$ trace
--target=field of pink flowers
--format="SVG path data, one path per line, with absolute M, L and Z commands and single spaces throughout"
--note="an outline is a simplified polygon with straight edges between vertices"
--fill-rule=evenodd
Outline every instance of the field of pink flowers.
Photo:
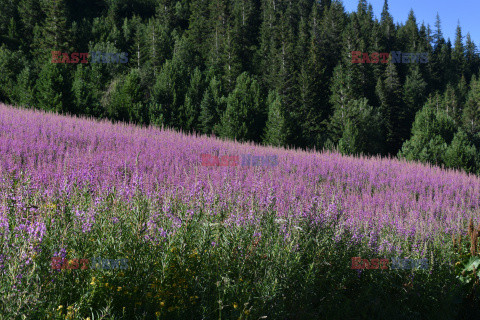
M 68 117 L 0 105 L 0 269 L 3 273 L 4 312 L 11 315 L 34 314 L 39 306 L 53 318 L 57 316 L 75 318 L 90 308 L 99 310 L 110 302 L 114 305 L 106 314 L 118 311 L 126 301 L 115 296 L 125 291 L 145 293 L 138 306 L 135 299 L 134 314 L 143 306 L 142 312 L 160 318 L 173 317 L 198 299 L 197 305 L 207 305 L 207 294 L 216 305 L 201 314 L 207 318 L 222 319 L 221 312 L 246 318 L 274 312 L 266 307 L 259 307 L 254 297 L 261 295 L 263 306 L 274 303 L 266 298 L 279 294 L 274 288 L 267 289 L 268 274 L 261 280 L 252 275 L 251 283 L 265 280 L 255 288 L 270 291 L 255 295 L 243 290 L 241 285 L 223 290 L 225 297 L 218 297 L 216 291 L 227 274 L 239 281 L 244 281 L 238 266 L 225 263 L 224 273 L 215 273 L 214 266 L 209 277 L 214 286 L 199 291 L 199 278 L 190 284 L 191 292 L 177 292 L 188 279 L 184 273 L 199 268 L 198 261 L 233 261 L 243 247 L 243 257 L 250 257 L 253 242 L 259 249 L 257 253 L 267 261 L 271 258 L 280 264 L 282 248 L 272 249 L 271 234 L 266 234 L 266 218 L 272 216 L 278 228 L 275 240 L 278 246 L 292 245 L 288 254 L 298 253 L 307 242 L 308 229 L 330 227 L 331 233 L 323 232 L 332 247 L 342 243 L 346 262 L 351 252 L 374 254 L 378 257 L 390 256 L 427 257 L 433 262 L 443 259 L 436 254 L 449 248 L 448 235 L 463 233 L 470 217 L 477 219 L 480 205 L 480 178 L 456 171 L 393 159 L 342 156 L 331 152 L 308 152 L 237 143 L 204 136 L 187 135 L 167 130 Z M 83 258 L 94 254 L 115 258 L 128 257 L 132 263 L 130 279 L 119 278 L 118 273 L 100 271 L 93 277 L 80 269 L 74 276 L 66 271 L 52 271 L 49 265 L 51 257 Z M 237 156 L 243 154 L 278 156 L 278 166 L 201 166 L 201 154 Z M 145 274 L 154 263 L 147 260 L 149 254 L 158 256 L 161 266 L 155 279 L 145 279 L 145 286 L 158 289 L 151 292 L 130 280 Z M 68 293 L 72 287 L 96 283 L 100 278 L 109 280 L 103 291 L 75 291 L 75 297 Z M 229 230 L 251 230 L 248 240 L 238 240 L 244 235 L 223 236 Z M 226 246 L 231 251 L 227 256 L 209 252 Z M 203 235 L 190 230 L 192 225 L 207 226 Z M 178 269 L 178 263 L 184 267 L 181 275 L 169 274 L 168 268 Z M 317 261 L 311 250 L 312 262 L 332 264 L 328 259 Z M 106 303 L 94 307 L 97 297 L 103 297 Z M 115 295 L 106 292 L 109 282 Z M 189 232 L 195 232 L 186 240 L 180 240 Z M 201 248 L 200 243 L 208 243 L 208 249 Z M 234 301 L 239 296 L 245 297 L 245 301 Z M 142 257 L 144 247 L 151 251 Z M 284 261 L 295 261 L 292 255 Z M 209 257 L 196 258 L 201 253 Z M 278 257 L 271 253 L 278 249 Z M 266 270 L 272 266 L 265 262 Z

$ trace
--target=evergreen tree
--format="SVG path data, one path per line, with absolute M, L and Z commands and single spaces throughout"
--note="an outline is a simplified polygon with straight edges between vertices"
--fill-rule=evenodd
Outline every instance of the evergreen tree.
M 200 131 L 199 121 L 199 117 L 202 100 L 203 93 L 205 89 L 204 81 L 200 69 L 196 68 L 190 80 L 190 84 L 185 97 L 185 101 L 180 111 L 180 122 L 185 130 L 189 131 L 193 130 Z
M 463 106 L 466 101 L 467 96 L 468 92 L 468 85 L 464 75 L 462 76 L 457 86 L 456 91 L 458 98 L 458 99 L 460 106 Z
M 380 113 L 371 106 L 369 106 L 365 98 L 357 100 L 350 100 L 346 105 L 344 109 L 336 109 L 331 120 L 331 129 L 333 142 L 338 144 L 339 150 L 345 154 L 357 154 L 362 153 L 375 154 L 381 152 L 382 145 L 382 133 Z
M 297 81 L 298 85 L 299 98 L 298 111 L 297 111 L 301 136 L 303 138 L 297 140 L 300 147 L 314 146 L 320 149 L 325 139 L 326 124 L 329 114 L 329 109 L 328 93 L 326 85 L 328 80 L 324 75 L 324 69 L 318 69 L 321 67 L 313 61 L 314 57 L 311 57 L 307 64 L 302 67 Z
M 158 112 L 153 112 L 156 110 L 151 110 L 151 121 L 158 124 L 158 118 L 162 119 L 162 124 L 168 126 L 175 126 L 175 106 L 177 106 L 179 97 L 178 98 L 176 87 L 177 83 L 178 71 L 175 67 L 174 63 L 170 60 L 167 60 L 160 71 L 156 78 L 156 81 L 152 89 L 151 98 L 152 106 L 155 106 Z
M 65 110 L 64 97 L 65 99 L 64 90 L 65 86 L 64 79 L 64 65 L 47 63 L 43 66 L 35 85 L 35 92 L 36 104 L 38 108 L 48 111 L 61 112 Z
M 121 121 L 131 121 L 137 123 L 147 123 L 148 115 L 146 107 L 141 102 L 142 97 L 140 83 L 140 71 L 136 69 L 132 69 L 130 73 L 124 77 L 113 80 L 107 93 L 103 98 L 102 101 L 109 117 Z
M 405 81 L 403 96 L 406 108 L 406 120 L 409 124 L 408 127 L 410 128 L 413 123 L 415 115 L 421 108 L 424 104 L 426 99 L 425 95 L 426 83 L 422 78 L 420 71 L 418 66 L 414 66 L 411 70 Z
M 333 76 L 333 81 L 331 87 L 332 94 L 330 100 L 334 110 L 339 110 L 343 116 L 345 114 L 346 106 L 350 101 L 355 99 L 360 96 L 359 91 L 361 90 L 358 86 L 358 82 L 354 81 L 352 69 L 340 63 L 335 69 Z
M 155 76 L 159 69 L 166 59 L 171 58 L 174 44 L 168 30 L 167 26 L 154 19 L 150 19 L 145 29 L 144 39 L 143 41 L 144 45 L 147 50 L 145 50 L 146 63 L 145 69 L 153 72 L 153 76 Z
M 13 95 L 15 103 L 19 105 L 24 107 L 33 108 L 35 99 L 34 92 L 34 81 L 31 69 L 27 65 L 18 75 Z
M 260 142 L 261 131 L 265 124 L 262 109 L 263 105 L 260 92 L 260 88 L 258 82 L 250 77 L 247 73 L 243 73 L 238 77 L 236 86 L 232 93 L 227 98 L 227 108 L 221 119 L 221 124 L 219 132 L 222 136 L 241 141 L 251 140 L 252 141 Z
M 464 127 L 466 131 L 472 135 L 474 135 L 480 132 L 480 80 L 477 80 L 475 75 L 474 75 L 470 84 L 470 88 L 464 110 L 463 111 L 463 117 Z
M 237 77 L 241 71 L 253 69 L 253 58 L 258 46 L 258 38 L 260 19 L 260 2 L 253 0 L 239 0 L 237 1 L 233 1 L 232 8 L 232 15 L 233 25 L 232 29 L 233 35 L 230 35 L 230 39 L 234 39 L 237 44 L 238 64 L 239 62 L 240 70 L 236 75 Z M 232 47 L 232 43 L 226 43 L 231 47 Z
M 210 51 L 208 57 L 207 63 L 207 67 L 211 68 L 219 73 L 222 68 L 222 58 L 225 46 L 227 36 L 228 24 L 229 23 L 227 14 L 227 10 L 225 1 L 221 0 L 214 0 L 210 2 L 209 11 L 211 16 L 212 28 L 210 37 L 206 39 L 211 39 L 210 44 Z
M 464 74 L 466 65 L 465 64 L 465 49 L 463 43 L 463 38 L 460 25 L 458 23 L 456 31 L 456 35 L 453 53 L 452 54 L 452 62 L 455 67 L 455 71 L 454 74 L 456 75 L 456 79 L 460 79 L 460 77 Z
M 47 55 L 53 50 L 56 50 L 64 52 L 70 51 L 70 47 L 68 42 L 69 36 L 69 31 L 67 23 L 65 3 L 64 0 L 57 0 L 53 1 L 46 1 L 42 3 L 46 18 L 43 28 L 43 38 L 41 42 L 41 47 Z
M 25 0 L 23 1 L 19 1 L 18 6 L 18 12 L 22 27 L 22 35 L 21 39 L 24 39 L 24 42 L 28 49 L 33 40 L 33 33 L 35 25 L 37 22 L 44 20 L 44 13 L 41 9 L 41 3 L 37 0 Z
M 221 85 L 220 81 L 213 77 L 210 81 L 208 86 L 204 93 L 201 104 L 201 110 L 199 119 L 201 128 L 203 133 L 218 133 L 218 130 L 216 129 L 216 125 L 219 124 L 220 118 L 224 111 L 225 100 L 221 93 L 222 91 Z
M 380 45 L 382 50 L 383 49 L 388 52 L 392 48 L 394 48 L 395 34 L 396 30 L 393 22 L 393 18 L 389 12 L 388 0 L 385 0 L 383 8 L 381 15 L 380 26 L 381 26 L 382 36 Z M 409 17 L 410 19 L 410 14 Z
M 139 68 L 144 65 L 147 59 L 147 55 L 151 50 L 151 46 L 145 46 L 144 43 L 145 25 L 141 22 L 141 18 L 137 16 L 133 16 L 133 18 L 129 20 L 125 20 L 131 22 L 124 24 L 124 33 L 128 35 L 127 39 L 130 46 L 129 51 L 129 63 L 133 66 L 131 67 Z
M 13 97 L 12 96 L 15 81 L 17 76 L 20 72 L 23 60 L 22 56 L 20 51 L 14 52 L 6 48 L 5 44 L 0 46 L 0 101 L 7 102 L 11 102 Z
M 270 91 L 267 100 L 266 104 L 268 108 L 268 119 L 266 124 L 265 129 L 263 140 L 264 143 L 275 146 L 285 146 L 288 134 L 287 129 L 285 123 L 285 117 L 283 113 L 283 108 L 280 95 L 274 91 Z
M 447 114 L 448 115 L 454 120 L 456 125 L 460 122 L 461 118 L 461 111 L 462 111 L 460 106 L 455 88 L 449 83 L 445 91 L 444 95 L 443 104 L 443 108 Z
M 473 145 L 465 132 L 460 129 L 454 136 L 452 143 L 448 147 L 445 152 L 444 162 L 447 167 L 458 169 L 463 169 L 467 172 L 471 172 L 475 173 L 478 172 L 478 153 L 474 145 Z
M 404 143 L 401 151 L 399 152 L 399 156 L 411 161 L 416 160 L 434 163 L 439 165 L 444 163 L 444 156 L 448 146 L 452 141 L 455 131 L 455 126 L 452 118 L 447 115 L 443 110 L 437 109 L 435 103 L 430 100 L 416 116 L 412 129 L 412 135 L 410 139 Z
M 189 21 L 188 38 L 191 43 L 192 43 L 197 54 L 199 54 L 202 59 L 206 59 L 210 46 L 208 39 L 210 39 L 212 27 L 212 24 L 210 19 L 209 0 L 192 0 L 190 3 L 190 7 L 191 13 Z
M 477 47 L 473 41 L 471 39 L 470 33 L 467 33 L 466 40 L 466 70 L 465 74 L 467 82 L 468 81 L 470 81 L 472 75 L 478 74 L 480 64 L 479 61 L 479 56 L 477 51 Z
M 383 77 L 378 80 L 376 89 L 380 102 L 380 112 L 383 122 L 386 135 L 386 145 L 385 152 L 391 154 L 395 154 L 403 142 L 408 136 L 410 127 L 408 115 L 403 103 L 401 91 L 401 87 L 394 63 L 389 63 Z
M 312 11 L 310 19 L 310 25 L 311 43 L 310 47 L 312 61 L 319 61 L 321 66 L 325 66 L 325 74 L 327 77 L 331 77 L 335 68 L 338 63 L 338 58 L 343 51 L 342 44 L 343 43 L 337 40 L 342 38 L 342 32 L 345 27 L 346 21 L 346 16 L 343 7 L 340 2 L 335 1 L 326 10 L 323 19 L 321 15 L 322 11 L 322 7 L 316 2 L 312 5 Z
M 0 0 L 0 8 L 2 8 L 0 11 L 0 44 L 9 41 L 16 40 L 12 36 L 12 29 L 11 24 L 13 18 L 13 22 L 15 25 L 15 19 L 17 15 L 17 7 L 15 1 L 4 0 Z
M 435 26 L 435 31 L 433 35 L 433 41 L 435 45 L 435 48 L 437 48 L 441 46 L 445 41 L 443 37 L 443 33 L 442 33 L 440 16 L 439 15 L 437 11 Z
M 419 32 L 415 16 L 413 10 L 410 10 L 406 25 L 399 30 L 399 35 L 402 39 L 400 40 L 406 52 L 417 52 L 420 45 Z
M 74 113 L 93 115 L 97 117 L 102 116 L 102 110 L 100 107 L 100 101 L 101 93 L 103 88 L 99 88 L 94 85 L 96 83 L 95 79 L 98 74 L 96 71 L 83 64 L 78 64 L 74 75 L 74 79 L 72 85 L 72 90 L 74 105 Z

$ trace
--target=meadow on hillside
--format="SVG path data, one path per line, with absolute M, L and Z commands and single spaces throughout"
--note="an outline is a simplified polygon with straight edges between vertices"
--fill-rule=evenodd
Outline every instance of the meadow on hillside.
M 479 221 L 480 178 L 466 173 L 416 163 L 375 157 L 352 157 L 330 152 L 306 152 L 224 141 L 204 136 L 186 135 L 168 130 L 68 117 L 0 105 L 0 317 L 7 319 L 98 319 L 209 319 L 314 319 L 375 316 L 379 318 L 453 318 L 458 315 L 464 290 L 452 267 L 456 255 L 451 238 L 466 234 L 468 221 Z M 361 256 L 367 258 L 428 258 L 429 270 L 351 270 L 351 258 Z M 203 166 L 200 154 L 225 155 L 278 155 L 278 166 Z M 55 270 L 52 257 L 68 261 L 93 258 L 128 259 L 128 268 L 70 268 Z

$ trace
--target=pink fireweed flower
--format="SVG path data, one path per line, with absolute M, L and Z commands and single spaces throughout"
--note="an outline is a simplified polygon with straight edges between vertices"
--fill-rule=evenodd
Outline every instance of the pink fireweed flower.
M 87 213 L 83 211 L 76 209 L 75 210 L 75 215 L 76 219 L 75 220 L 75 224 L 77 227 L 80 226 L 82 232 L 85 233 L 91 232 L 93 226 L 95 222 L 95 214 L 92 209 Z

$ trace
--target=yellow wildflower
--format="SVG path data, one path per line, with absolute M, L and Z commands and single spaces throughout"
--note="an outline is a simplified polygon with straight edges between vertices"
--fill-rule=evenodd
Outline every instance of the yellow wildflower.
M 238 308 L 238 304 L 235 302 L 234 304 L 233 302 L 233 306 L 236 310 Z
M 161 315 L 161 312 L 158 311 L 154 314 L 158 317 Z
M 118 290 L 118 292 L 122 290 L 122 287 L 118 287 L 117 292 Z
M 63 305 L 61 305 L 56 309 L 59 310 L 63 308 Z
M 162 308 L 165 304 L 166 303 L 162 301 L 160 304 L 161 307 L 162 305 Z

